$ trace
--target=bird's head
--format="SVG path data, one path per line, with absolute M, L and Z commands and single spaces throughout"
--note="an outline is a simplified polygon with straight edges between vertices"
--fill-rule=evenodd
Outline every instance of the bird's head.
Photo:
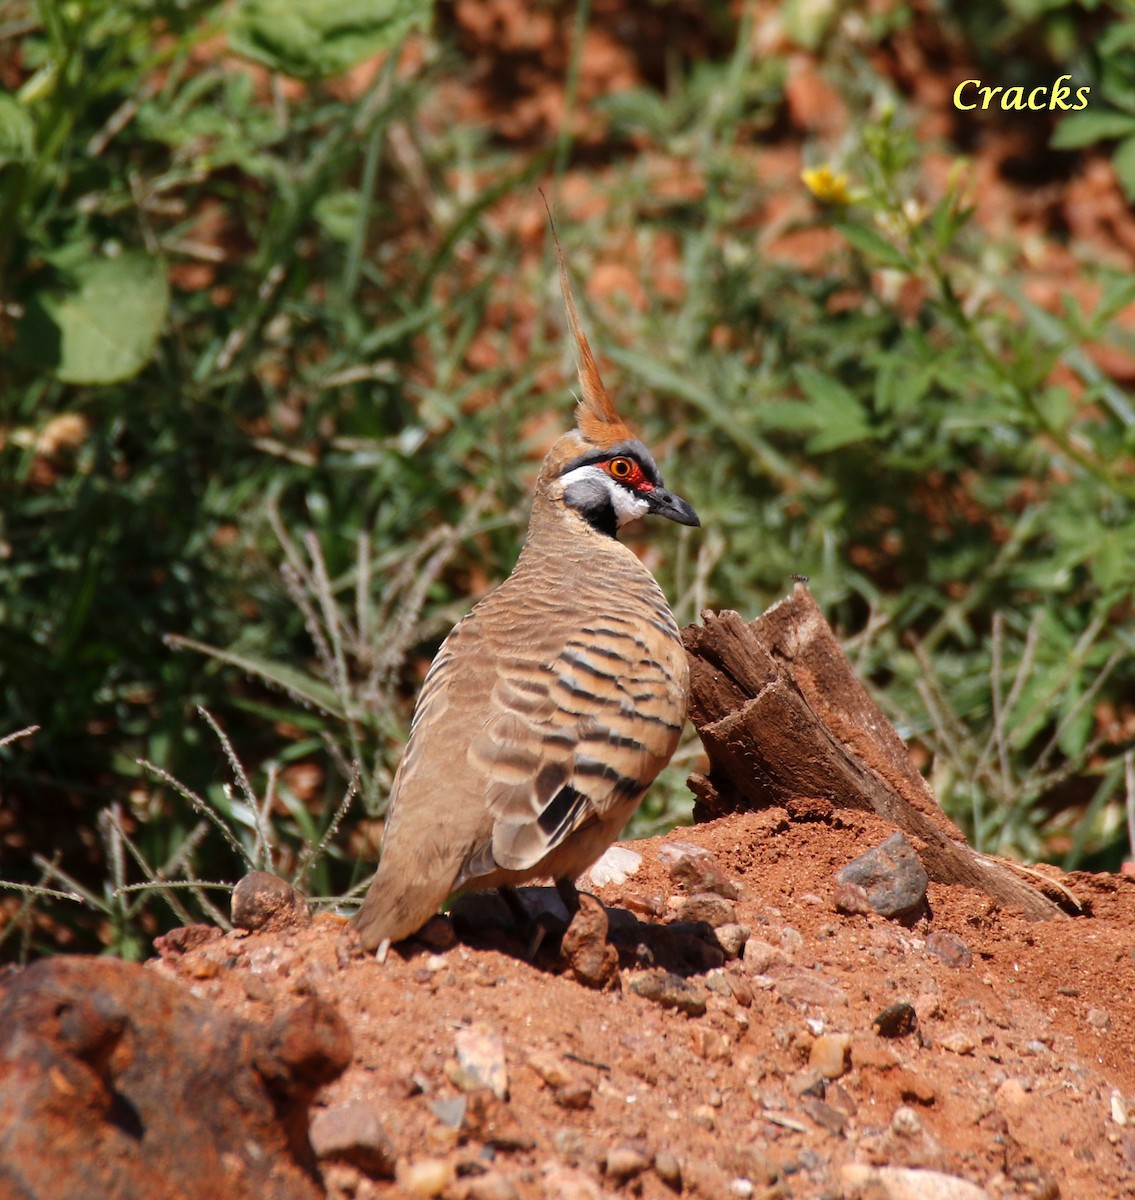
M 690 503 L 666 489 L 650 452 L 619 417 L 603 384 L 586 337 L 582 329 L 559 242 L 555 239 L 568 324 L 581 390 L 576 410 L 576 428 L 560 437 L 551 447 L 542 465 L 537 488 L 579 514 L 598 530 L 613 537 L 625 523 L 650 514 L 656 514 L 685 525 L 698 526 L 700 521 Z

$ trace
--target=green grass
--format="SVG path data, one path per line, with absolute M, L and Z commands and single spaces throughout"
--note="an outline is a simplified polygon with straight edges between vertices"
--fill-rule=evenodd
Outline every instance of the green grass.
M 508 574 L 521 542 L 536 451 L 529 420 L 571 406 L 552 264 L 507 233 L 500 206 L 558 192 L 574 162 L 568 139 L 510 148 L 485 127 L 437 118 L 443 85 L 471 68 L 440 34 L 413 57 L 399 51 L 409 18 L 343 27 L 320 0 L 304 0 L 311 22 L 283 40 L 270 3 L 45 3 L 4 8 L 0 40 L 18 56 L 19 91 L 0 102 L 0 731 L 40 730 L 0 745 L 8 825 L 0 824 L 0 875 L 14 885 L 6 945 L 26 953 L 97 944 L 138 956 L 156 931 L 204 912 L 212 890 L 256 862 L 333 896 L 357 886 L 403 741 L 417 683 L 439 640 L 485 585 Z M 838 7 L 789 26 L 857 116 L 841 143 L 808 142 L 805 160 L 833 170 L 823 204 L 795 183 L 795 227 L 838 232 L 833 253 L 811 270 L 767 253 L 752 221 L 778 186 L 754 172 L 754 146 L 780 137 L 788 58 L 753 54 L 746 24 L 720 59 L 671 65 L 666 86 L 606 98 L 608 167 L 589 176 L 599 215 L 577 223 L 563 198 L 557 224 L 577 280 L 626 253 L 642 266 L 645 307 L 583 296 L 584 318 L 619 404 L 703 518 L 702 531 L 651 530 L 644 536 L 680 622 L 711 605 L 756 615 L 803 573 L 902 732 L 930 751 L 937 794 L 983 850 L 1115 867 L 1125 851 L 1123 740 L 1107 723 L 1135 697 L 1131 598 L 1135 589 L 1135 399 L 1095 367 L 1090 342 L 1135 350 L 1115 316 L 1135 300 L 1129 275 L 1084 260 L 1101 298 L 1093 310 L 1043 311 L 1025 299 L 1026 260 L 976 226 L 962 169 L 946 196 L 930 192 L 910 113 L 866 53 L 916 17 L 900 7 L 881 26 L 859 28 Z M 1075 6 L 1012 6 L 981 35 L 944 13 L 958 43 L 1024 74 L 1092 65 L 1082 46 L 1060 41 L 1060 22 Z M 661 830 L 688 813 L 692 739 L 645 802 L 632 832 Z M 346 64 L 388 49 L 387 65 L 352 96 L 327 81 Z M 1120 104 L 1125 42 L 1105 29 L 1099 37 L 1112 101 Z M 673 197 L 655 187 L 659 160 L 697 185 Z M 680 286 L 657 292 L 649 272 L 660 261 Z M 900 283 L 920 288 L 916 309 L 899 302 Z M 226 732 L 230 753 L 197 710 L 204 708 Z

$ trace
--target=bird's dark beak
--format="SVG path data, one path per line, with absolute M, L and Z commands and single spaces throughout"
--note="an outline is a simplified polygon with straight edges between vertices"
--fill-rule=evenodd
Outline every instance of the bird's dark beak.
M 687 501 L 663 488 L 656 486 L 652 491 L 639 494 L 648 502 L 650 512 L 687 526 L 700 526 L 700 520 L 694 509 Z

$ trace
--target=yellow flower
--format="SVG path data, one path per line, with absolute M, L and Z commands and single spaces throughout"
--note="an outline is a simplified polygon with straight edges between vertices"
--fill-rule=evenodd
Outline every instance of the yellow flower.
M 830 166 L 824 165 L 816 168 L 809 168 L 802 171 L 801 178 L 805 185 L 816 199 L 824 204 L 845 205 L 851 201 L 848 186 L 849 180 L 846 174 L 834 172 Z

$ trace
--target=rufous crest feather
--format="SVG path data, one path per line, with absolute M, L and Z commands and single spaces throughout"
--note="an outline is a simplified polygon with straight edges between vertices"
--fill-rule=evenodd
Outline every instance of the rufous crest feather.
M 602 381 L 587 339 L 581 325 L 563 253 L 549 207 L 549 222 L 558 258 L 561 284 L 572 346 L 582 393 L 576 412 L 577 428 L 586 441 L 600 448 L 616 444 L 634 436 L 617 413 Z

